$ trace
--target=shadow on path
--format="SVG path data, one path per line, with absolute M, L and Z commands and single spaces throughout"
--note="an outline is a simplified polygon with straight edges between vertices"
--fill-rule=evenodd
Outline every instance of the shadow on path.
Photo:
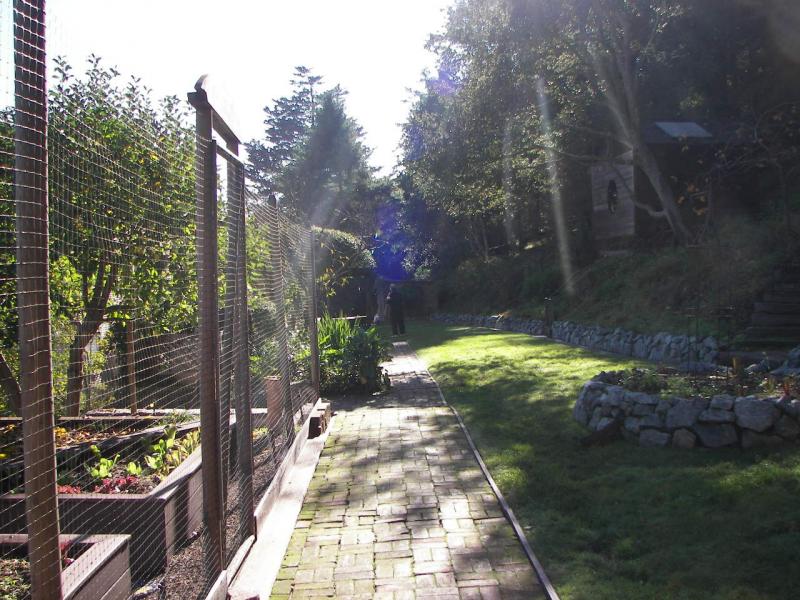
M 507 598 L 532 599 L 544 597 L 534 572 L 475 459 L 453 413 L 442 402 L 435 382 L 407 343 L 395 343 L 392 360 L 385 365 L 393 382 L 391 391 L 383 395 L 341 397 L 333 400 L 336 413 L 330 435 L 313 480 L 271 596 L 275 598 L 326 597 L 345 598 Z

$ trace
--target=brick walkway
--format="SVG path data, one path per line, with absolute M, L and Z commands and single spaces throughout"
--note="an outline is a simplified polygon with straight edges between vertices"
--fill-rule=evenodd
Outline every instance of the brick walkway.
M 381 397 L 336 400 L 332 430 L 304 502 L 303 508 L 273 590 L 272 598 L 332 597 L 339 598 L 509 598 L 532 599 L 544 597 L 535 574 L 479 467 L 452 412 L 442 405 L 436 386 L 424 366 L 405 343 L 395 343 L 393 360 L 387 366 L 394 386 L 391 394 Z

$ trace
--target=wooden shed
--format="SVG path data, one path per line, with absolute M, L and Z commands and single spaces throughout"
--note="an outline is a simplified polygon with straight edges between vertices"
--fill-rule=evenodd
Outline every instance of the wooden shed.
M 593 237 L 599 250 L 605 253 L 629 248 L 637 238 L 652 237 L 653 233 L 665 224 L 661 220 L 657 222 L 635 204 L 659 207 L 657 197 L 646 176 L 636 167 L 632 151 L 616 154 L 610 153 L 614 158 L 596 163 L 590 167 L 592 206 L 592 225 Z M 688 121 L 656 121 L 646 127 L 644 133 L 645 141 L 655 153 L 664 172 L 673 182 L 676 194 L 681 195 L 684 189 L 701 174 L 703 158 L 715 151 L 723 141 L 707 128 L 697 123 Z M 687 205 L 686 209 L 690 216 L 692 207 Z

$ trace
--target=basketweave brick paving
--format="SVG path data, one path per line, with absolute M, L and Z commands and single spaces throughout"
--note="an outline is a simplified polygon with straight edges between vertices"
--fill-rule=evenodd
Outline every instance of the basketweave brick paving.
M 453 413 L 442 404 L 435 382 L 405 342 L 394 343 L 393 360 L 386 365 L 393 383 L 392 392 L 383 396 L 338 399 L 330 435 L 311 483 L 271 597 L 276 599 L 312 597 L 410 599 L 414 598 L 523 599 L 545 598 L 534 572 L 475 459 Z

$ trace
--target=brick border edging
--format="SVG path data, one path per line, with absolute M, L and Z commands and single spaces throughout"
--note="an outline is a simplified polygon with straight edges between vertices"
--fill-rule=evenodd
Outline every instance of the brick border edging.
M 493 478 L 470 434 L 468 429 L 457 409 L 447 402 L 439 385 L 428 369 L 426 364 L 425 369 L 434 385 L 442 403 L 446 407 L 454 414 L 473 454 L 484 476 L 496 497 L 504 515 L 511 525 L 513 530 L 521 545 L 526 556 L 534 570 L 548 600 L 561 600 L 545 571 L 543 566 L 536 556 L 521 526 L 516 517 Z M 419 361 L 418 355 L 409 344 L 410 348 Z
M 254 515 L 257 523 L 255 540 L 249 547 L 233 575 L 226 575 L 226 598 L 251 600 L 270 597 L 275 578 L 279 570 L 304 502 L 305 495 L 312 480 L 332 428 L 328 427 L 319 436 L 309 439 L 308 434 L 311 416 L 315 411 L 312 409 L 281 466 L 259 502 Z M 291 521 L 292 525 L 288 537 L 266 527 L 269 520 L 279 514 L 281 501 L 285 503 L 283 510 L 297 511 Z M 263 561 L 265 556 L 278 559 L 277 566 L 273 561 L 267 569 L 268 576 L 262 579 L 259 574 L 260 584 L 253 584 L 253 578 L 245 571 L 248 561 L 259 560 Z M 308 470 L 308 478 L 298 474 L 296 468 L 307 452 L 310 457 L 309 463 L 300 466 L 301 470 Z M 303 490 L 301 495 L 287 495 L 287 491 L 295 483 Z M 325 399 L 319 397 L 313 408 L 318 408 L 322 404 L 331 404 Z M 264 546 L 264 540 L 275 542 L 275 534 L 282 538 L 275 544 Z M 215 598 L 209 595 L 205 600 L 225 600 Z M 264 596 L 260 593 L 267 589 L 271 591 Z M 292 464 L 288 465 L 290 459 Z

